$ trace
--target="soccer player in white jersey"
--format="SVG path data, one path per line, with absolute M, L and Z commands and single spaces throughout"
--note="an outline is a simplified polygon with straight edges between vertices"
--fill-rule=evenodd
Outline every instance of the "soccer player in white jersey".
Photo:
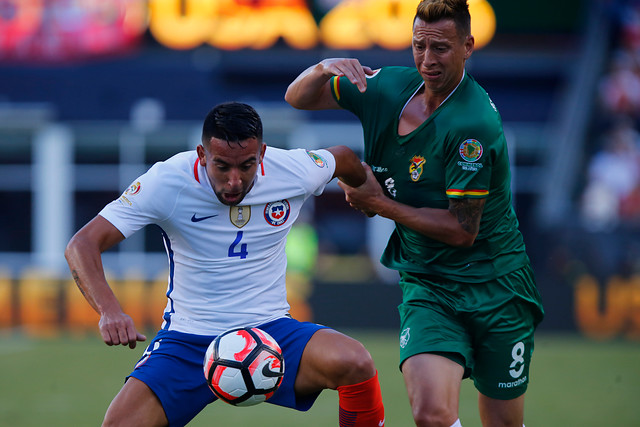
M 203 124 L 202 144 L 196 150 L 177 154 L 166 161 L 157 163 L 135 181 L 119 198 L 108 205 L 70 240 L 65 253 L 73 277 L 81 292 L 100 316 L 99 330 L 106 345 L 127 345 L 133 349 L 137 342 L 146 340 L 120 305 L 106 281 L 100 254 L 148 224 L 156 224 L 161 228 L 169 260 L 168 297 L 161 328 L 108 408 L 103 425 L 134 426 L 177 426 L 186 424 L 216 398 L 207 385 L 201 369 L 207 345 L 220 333 L 230 328 L 248 326 L 260 327 L 276 339 L 282 348 L 287 367 L 282 385 L 267 402 L 303 411 L 308 410 L 323 389 L 337 389 L 339 397 L 339 426 L 384 426 L 384 410 L 375 366 L 368 351 L 356 340 L 324 326 L 292 319 L 288 314 L 285 285 L 286 256 L 285 249 L 286 236 L 308 196 L 321 194 L 326 184 L 335 176 L 352 187 L 365 183 L 366 175 L 357 156 L 349 148 L 338 146 L 313 151 L 276 149 L 263 144 L 261 118 L 250 105 L 233 102 L 218 105 L 209 112 Z

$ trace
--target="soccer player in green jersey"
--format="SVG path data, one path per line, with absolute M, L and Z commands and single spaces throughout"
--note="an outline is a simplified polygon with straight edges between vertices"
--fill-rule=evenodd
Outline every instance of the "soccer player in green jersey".
M 284 98 L 294 107 L 302 109 L 344 108 L 359 117 L 364 131 L 367 182 L 356 189 L 340 183 L 353 208 L 394 220 L 396 225 L 381 260 L 385 266 L 399 271 L 404 300 L 400 306 L 400 364 L 417 426 L 461 426 L 458 414 L 461 380 L 470 376 L 479 392 L 479 411 L 483 426 L 523 426 L 524 399 L 534 345 L 534 330 L 545 314 L 512 204 L 508 153 L 500 115 L 485 90 L 465 71 L 465 64 L 474 49 L 474 39 L 470 32 L 470 17 L 466 0 L 421 0 L 414 20 L 412 45 L 415 67 L 384 67 L 375 71 L 355 59 L 341 58 L 326 59 L 304 71 L 289 87 Z

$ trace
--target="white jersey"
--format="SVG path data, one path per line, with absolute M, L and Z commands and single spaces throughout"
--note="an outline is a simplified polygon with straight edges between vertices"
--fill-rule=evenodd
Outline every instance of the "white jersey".
M 267 147 L 263 162 L 259 166 L 255 184 L 238 207 L 223 205 L 214 193 L 204 167 L 200 166 L 196 151 L 183 152 L 153 166 L 124 192 L 120 198 L 107 205 L 100 213 L 126 237 L 148 224 L 156 224 L 161 227 L 169 262 L 168 299 L 161 328 L 199 335 L 216 335 L 232 327 L 253 326 L 285 316 L 289 309 L 285 288 L 286 256 L 285 249 L 286 237 L 304 202 L 310 195 L 320 195 L 335 172 L 335 158 L 326 150 L 306 151 L 302 149 L 288 150 Z

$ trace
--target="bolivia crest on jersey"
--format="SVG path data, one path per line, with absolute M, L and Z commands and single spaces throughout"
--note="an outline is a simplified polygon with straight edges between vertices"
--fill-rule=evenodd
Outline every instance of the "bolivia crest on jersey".
M 233 225 L 239 228 L 241 228 L 248 223 L 251 216 L 251 206 L 230 206 L 230 220 Z
M 416 155 L 411 158 L 409 169 L 410 174 L 412 182 L 417 182 L 423 172 L 423 166 L 425 162 L 425 158 L 421 156 Z
M 483 153 L 483 148 L 479 141 L 472 139 L 467 139 L 460 145 L 459 149 L 459 153 L 463 160 L 467 162 L 474 162 L 478 161 L 481 157 Z
M 279 226 L 285 223 L 289 217 L 290 211 L 290 203 L 285 199 L 283 200 L 269 203 L 265 206 L 264 213 L 265 220 L 272 226 Z

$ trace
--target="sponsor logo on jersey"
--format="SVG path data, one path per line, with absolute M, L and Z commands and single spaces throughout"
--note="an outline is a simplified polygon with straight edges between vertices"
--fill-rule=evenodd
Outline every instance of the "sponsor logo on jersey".
M 415 155 L 417 156 L 412 157 L 410 163 L 409 170 L 412 182 L 417 182 L 423 172 L 423 166 L 425 162 L 425 158 L 421 156 Z
M 479 141 L 472 139 L 467 139 L 460 145 L 459 149 L 459 153 L 463 160 L 467 162 L 474 162 L 478 161 L 481 157 L 483 153 L 483 148 Z
M 395 198 L 397 192 L 395 188 L 395 182 L 393 178 L 389 177 L 384 182 L 386 188 L 389 194 L 394 198 Z
M 141 185 L 139 181 L 136 181 L 130 185 L 124 193 L 126 195 L 133 196 L 137 194 L 141 191 Z
M 472 163 L 459 161 L 457 164 L 459 165 L 462 170 L 474 172 L 477 172 L 484 167 L 482 163 Z
M 246 225 L 249 221 L 251 216 L 251 206 L 230 206 L 230 220 L 233 225 L 239 228 L 241 228 Z
M 193 222 L 198 222 L 211 218 L 218 216 L 218 214 L 211 215 L 199 217 L 194 213 L 190 220 Z
M 318 167 L 322 168 L 326 166 L 326 161 L 324 158 L 312 151 L 306 151 L 309 156 Z
M 132 204 L 130 200 L 126 198 L 125 194 L 121 195 L 119 199 L 118 199 L 121 204 L 125 205 L 132 206 Z
M 141 185 L 139 181 L 136 181 L 130 185 L 118 199 L 121 204 L 125 205 L 132 206 L 132 202 L 125 196 L 134 196 L 138 194 L 141 190 Z
M 272 226 L 279 226 L 285 223 L 289 217 L 290 209 L 290 204 L 286 199 L 284 200 L 269 203 L 265 206 L 264 213 L 265 220 Z
M 400 346 L 401 348 L 405 348 L 409 341 L 410 337 L 410 328 L 407 328 L 403 330 L 400 337 Z

